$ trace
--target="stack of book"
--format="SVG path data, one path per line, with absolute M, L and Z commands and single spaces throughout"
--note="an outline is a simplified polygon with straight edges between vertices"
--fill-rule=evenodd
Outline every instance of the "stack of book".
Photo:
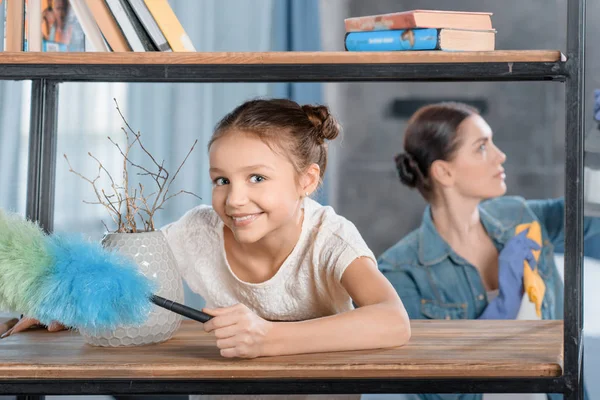
M 92 51 L 103 52 L 107 51 L 120 52 L 134 51 L 138 52 L 151 51 L 195 51 L 194 46 L 170 6 L 167 0 L 6 0 L 5 5 L 5 27 L 4 50 L 13 52 L 24 51 L 69 51 L 73 52 Z
M 403 51 L 426 50 L 459 51 L 491 51 L 495 49 L 495 37 L 496 31 L 492 28 L 491 13 L 429 10 L 413 10 L 402 12 L 350 18 L 344 20 L 346 32 L 345 39 L 345 47 L 347 51 Z

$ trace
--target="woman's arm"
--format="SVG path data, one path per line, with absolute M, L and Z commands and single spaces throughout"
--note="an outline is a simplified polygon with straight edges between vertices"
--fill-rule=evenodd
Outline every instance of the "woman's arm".
M 204 310 L 216 317 L 205 324 L 205 331 L 214 332 L 218 339 L 217 344 L 224 357 L 250 357 L 367 349 L 393 347 L 404 345 L 410 339 L 410 325 L 407 313 L 400 299 L 392 286 L 378 270 L 374 262 L 368 258 L 358 258 L 349 265 L 342 276 L 342 284 L 359 308 L 339 314 L 300 322 L 268 322 L 257 316 L 244 306 L 238 305 L 222 309 Z
M 537 217 L 542 225 L 546 228 L 550 240 L 554 246 L 560 249 L 564 249 L 564 221 L 565 215 L 564 198 L 559 198 L 555 199 L 533 200 L 525 201 Z M 600 218 L 594 217 L 584 217 L 584 240 L 600 233 Z

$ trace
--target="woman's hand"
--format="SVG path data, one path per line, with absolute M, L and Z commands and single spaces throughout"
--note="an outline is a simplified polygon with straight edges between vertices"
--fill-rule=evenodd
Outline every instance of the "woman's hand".
M 528 262 L 533 271 L 536 265 L 536 261 L 532 251 L 541 249 L 540 245 L 533 240 L 527 237 L 529 229 L 525 230 L 511 238 L 505 245 L 499 255 L 499 283 L 500 291 L 516 287 L 520 288 L 520 294 L 523 295 L 524 260 Z
M 522 232 L 510 239 L 505 245 L 499 256 L 499 296 L 490 302 L 478 319 L 515 319 L 519 312 L 524 291 L 523 286 L 524 261 L 528 261 L 529 265 L 532 269 L 536 266 L 536 261 L 532 251 L 542 248 L 536 242 L 527 238 L 528 228 Z
M 221 356 L 226 357 L 254 358 L 264 355 L 264 350 L 267 340 L 268 335 L 275 323 L 264 320 L 258 316 L 242 303 L 229 307 L 212 309 L 204 308 L 203 311 L 214 317 L 203 325 L 206 332 L 214 332 L 217 339 L 217 346 L 220 350 Z
M 39 321 L 33 318 L 28 317 L 24 317 L 16 323 L 13 327 L 4 333 L 0 337 L 0 338 L 4 338 L 9 336 L 26 330 L 35 327 L 43 326 Z M 47 328 L 49 332 L 55 332 L 60 331 L 66 329 L 66 327 L 58 322 L 54 321 Z

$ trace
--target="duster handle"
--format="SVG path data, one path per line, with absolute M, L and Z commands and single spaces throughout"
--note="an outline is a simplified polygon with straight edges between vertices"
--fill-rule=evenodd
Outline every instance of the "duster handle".
M 166 309 L 173 312 L 192 319 L 198 321 L 202 323 L 209 321 L 212 317 L 210 315 L 198 310 L 173 301 L 164 298 L 153 294 L 150 298 L 151 301 L 158 306 Z

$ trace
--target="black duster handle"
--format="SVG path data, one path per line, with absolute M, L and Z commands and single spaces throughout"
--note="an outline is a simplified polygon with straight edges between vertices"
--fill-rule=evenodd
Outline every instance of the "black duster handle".
M 150 299 L 153 303 L 160 307 L 189 318 L 204 323 L 208 321 L 213 317 L 210 315 L 198 310 L 173 301 L 164 298 L 156 295 L 152 295 Z

